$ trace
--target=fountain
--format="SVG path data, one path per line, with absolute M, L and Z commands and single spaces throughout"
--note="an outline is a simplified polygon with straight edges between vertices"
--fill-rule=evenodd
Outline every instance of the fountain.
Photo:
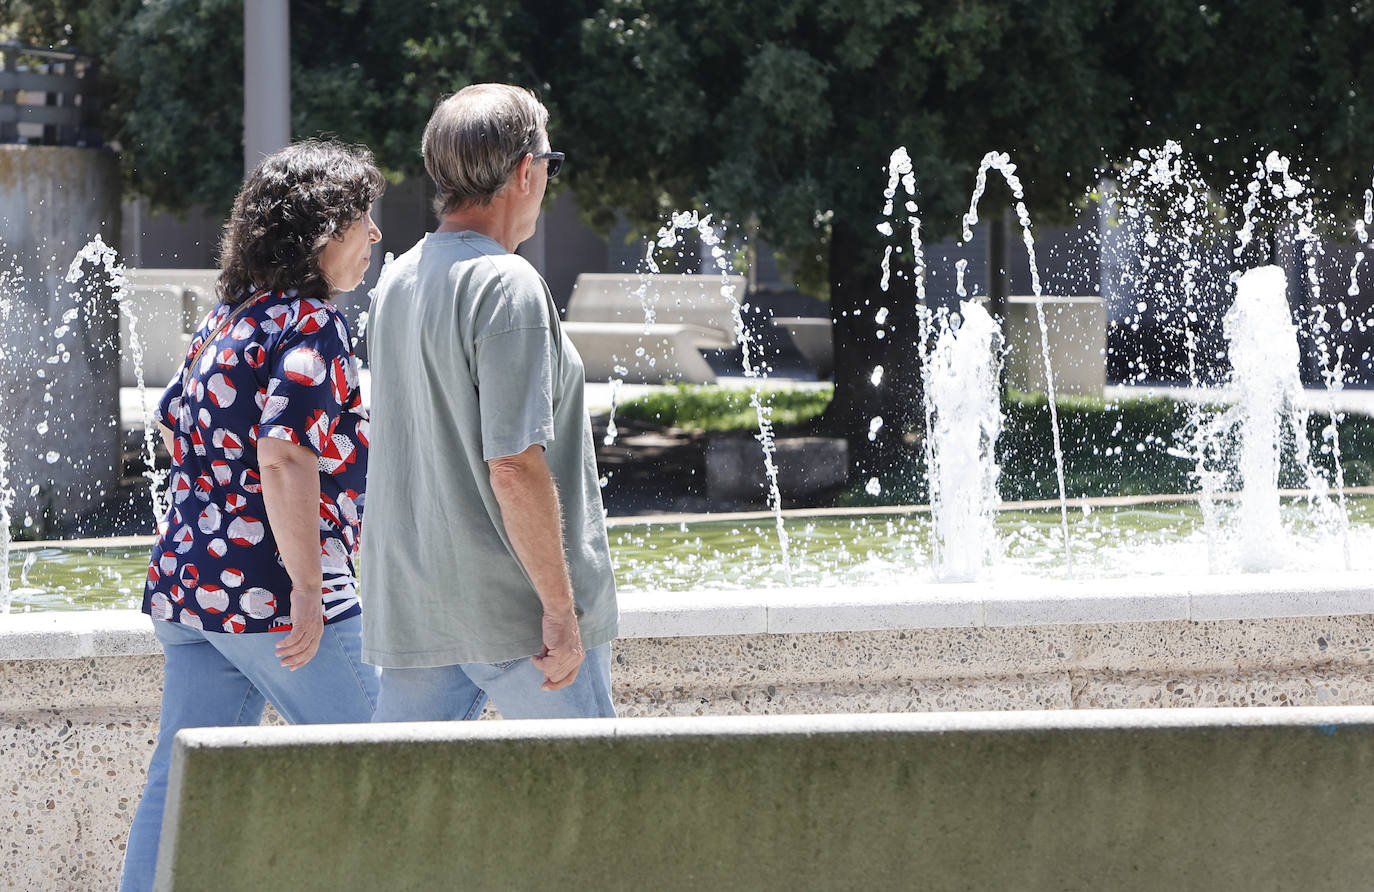
M 991 558 L 995 546 L 994 511 L 1000 500 L 997 489 L 996 441 L 1002 426 L 1000 372 L 1001 327 L 979 303 L 963 300 L 956 322 L 942 314 L 934 348 L 923 358 L 923 377 L 930 421 L 929 480 L 934 531 L 936 577 L 943 581 L 973 581 Z
M 11 587 L 8 571 L 9 541 L 14 523 L 25 537 L 44 536 L 63 528 L 76 528 L 90 519 L 93 509 L 112 495 L 118 486 L 121 464 L 118 424 L 118 328 L 114 294 L 98 280 L 72 282 L 63 273 L 67 271 L 80 246 L 118 228 L 118 166 L 112 152 L 59 146 L 0 145 L 0 248 L 5 254 L 0 275 L 0 556 L 5 573 L 0 585 L 0 614 L 8 608 Z
M 1144 247 L 1130 273 L 1144 284 L 1166 264 L 1157 252 L 1171 249 L 1182 264 L 1177 280 L 1134 296 L 1175 328 L 1185 348 L 1181 379 L 1196 386 L 1231 380 L 1148 433 L 1093 445 L 1124 459 L 1148 453 L 1193 469 L 1198 491 L 1175 502 L 1129 497 L 1088 500 L 1075 488 L 1073 403 L 1056 396 L 1035 410 L 1048 418 L 1043 451 L 1056 456 L 1054 500 L 1035 504 L 998 504 L 1006 466 L 994 445 L 1014 421 L 998 398 L 999 331 L 984 307 L 963 293 L 956 313 L 920 313 L 932 506 L 785 513 L 775 474 L 768 474 L 768 511 L 709 519 L 610 519 L 624 634 L 616 649 L 621 714 L 880 711 L 1363 702 L 1373 695 L 1363 648 L 1374 628 L 1364 581 L 1374 549 L 1374 500 L 1361 496 L 1342 504 L 1341 463 L 1354 446 L 1336 411 L 1358 354 L 1345 339 L 1369 324 L 1354 302 L 1369 267 L 1362 253 L 1340 275 L 1346 301 L 1314 301 L 1335 292 L 1307 248 L 1298 274 L 1262 267 L 1232 278 L 1215 265 L 1218 231 L 1181 151 L 1168 147 L 1139 158 L 1139 175 L 1167 195 L 1152 208 L 1145 195 L 1121 192 L 1113 199 Z M 146 569 L 146 542 L 15 543 L 7 557 L 19 612 L 0 618 L 0 657 L 12 695 L 5 722 L 20 756 L 7 770 L 17 834 L 32 826 L 47 839 L 120 840 L 128 819 L 117 803 L 135 795 L 156 710 L 157 647 L 136 607 Z M 921 240 L 914 169 L 894 152 L 886 222 L 910 226 L 910 237 L 886 256 L 908 261 L 915 298 L 888 291 L 872 320 L 883 328 L 894 301 L 924 298 L 922 271 L 936 261 Z M 1316 228 L 1299 225 L 1313 213 L 1280 158 L 1257 169 L 1251 220 L 1280 214 L 1309 242 Z M 113 319 L 119 290 L 113 256 L 96 244 L 86 252 L 80 284 Z M 674 217 L 655 240 L 700 237 L 715 271 L 728 267 L 719 223 L 691 214 Z M 1317 405 L 1333 416 L 1309 454 L 1299 361 L 1310 354 L 1327 386 Z M 29 434 L 0 436 L 0 492 L 27 493 L 32 477 L 13 461 Z M 109 875 L 118 844 L 94 843 L 84 878 Z M 772 421 L 757 386 L 751 396 L 767 467 Z M 1037 297 L 1040 289 L 1025 196 L 1015 196 Z M 1369 190 L 1353 231 L 1367 250 L 1374 221 L 1374 190 Z M 745 341 L 745 374 L 762 383 L 768 361 Z M 992 154 L 979 174 L 995 169 L 1018 191 L 1009 157 Z M 11 287 L 0 287 L 0 323 L 14 318 Z M 1295 318 L 1288 280 L 1309 296 Z M 0 423 L 10 422 L 10 392 L 0 387 Z M 737 332 L 743 330 L 743 304 L 731 293 Z M 1135 162 L 1116 173 L 1126 185 Z M 1138 384 L 1158 379 L 1155 365 Z
M 1218 345 L 1206 328 L 1205 308 L 1227 302 L 1218 292 L 1236 290 L 1222 327 L 1233 367 L 1228 407 L 1215 409 L 1194 402 L 1179 430 L 1157 430 L 1145 442 L 1194 466 L 1201 529 L 1185 511 L 1174 523 L 1183 548 L 1203 543 L 1209 570 L 1283 568 L 1295 554 L 1283 545 L 1295 526 L 1313 529 L 1302 541 L 1333 535 L 1341 541 L 1341 566 L 1351 566 L 1351 542 L 1365 531 L 1350 529 L 1334 400 L 1344 381 L 1345 347 L 1327 335 L 1323 312 L 1296 321 L 1287 313 L 1285 273 L 1271 267 L 1224 279 L 1209 269 L 1206 241 L 1217 237 L 1205 185 L 1177 143 L 1168 143 L 1117 169 L 1121 187 L 1108 198 L 1141 246 L 1141 270 L 1127 271 L 1142 286 L 1166 263 L 1160 252 L 1173 249 L 1180 261 L 1176 287 L 1155 287 L 1140 297 L 1140 318 L 1147 306 L 1177 329 L 1187 347 L 1186 380 L 1195 387 L 1205 384 L 1198 358 Z M 756 419 L 775 543 L 751 546 L 749 554 L 761 564 L 737 573 L 757 585 L 832 584 L 864 567 L 875 585 L 892 578 L 954 582 L 1043 572 L 1073 579 L 1078 550 L 1089 575 L 1111 574 L 1133 534 L 1111 542 L 1107 514 L 1090 506 L 1071 512 L 1044 307 L 1037 307 L 1057 491 L 1059 560 L 1048 557 L 1045 520 L 995 523 L 999 503 L 997 441 L 1003 423 L 997 396 L 1002 337 L 996 322 L 976 300 L 964 300 L 955 314 L 924 307 L 927 265 L 916 198 L 916 176 L 907 152 L 899 148 L 890 157 L 880 233 L 893 238 L 897 224 L 909 227 L 909 245 L 888 245 L 882 257 L 882 286 L 893 301 L 907 299 L 890 291 L 893 257 L 910 250 L 910 279 L 917 304 L 926 398 L 924 451 L 931 506 L 927 531 L 907 512 L 895 534 L 911 553 L 902 555 L 870 550 L 854 564 L 848 552 L 806 542 L 815 520 L 790 521 L 781 508 L 770 415 L 758 385 L 766 381 L 769 367 L 743 320 L 744 308 L 724 276 L 732 270 L 720 225 L 698 212 L 674 214 L 645 247 L 639 295 L 648 325 L 655 319 L 654 280 L 663 252 L 680 251 L 688 234 L 699 240 L 703 261 L 722 276 L 721 295 L 731 309 Z M 1244 223 L 1235 236 L 1244 247 L 1262 220 L 1288 215 L 1303 246 L 1316 244 L 1312 196 L 1284 159 L 1272 154 L 1261 161 L 1245 191 Z M 1323 451 L 1335 460 L 1331 480 L 1318 470 L 1304 434 L 1309 412 L 1298 404 L 1299 338 L 1313 333 L 1325 379 L 1331 420 L 1323 434 Z M 1015 166 L 1005 153 L 990 152 L 981 160 L 962 230 L 970 239 L 990 171 L 999 171 L 1010 189 L 1023 236 L 1033 295 L 1042 293 L 1030 216 Z M 123 276 L 113 251 L 97 240 L 78 253 L 70 280 L 112 295 L 122 313 Z M 1300 517 L 1281 505 L 1279 466 L 1284 450 L 1292 453 L 1309 510 Z M 1305 281 L 1315 296 L 1321 294 L 1312 247 L 1304 247 Z M 878 521 L 854 518 L 843 535 L 862 541 Z M 26 584 L 24 610 L 59 605 Z M 1366 193 L 1364 216 L 1355 221 L 1356 236 L 1367 242 L 1372 201 Z M 151 469 L 152 429 L 145 417 L 144 458 Z M 1350 272 L 1350 297 L 1357 296 L 1361 253 Z M 1345 330 L 1357 323 L 1343 302 L 1338 309 Z M 146 470 L 154 506 L 159 503 L 157 476 Z M 658 585 L 659 576 L 651 571 L 630 587 Z M 873 319 L 882 332 L 890 309 L 879 306 Z M 0 491 L 5 491 L 6 455 L 0 452 Z M 965 298 L 963 263 L 957 270 L 958 292 Z M 876 436 L 884 419 L 873 417 L 869 436 Z M 885 369 L 875 365 L 871 379 L 880 383 Z M 27 483 L 9 472 L 10 489 Z M 606 439 L 617 436 L 611 421 Z
M 1270 266 L 1249 270 L 1238 278 L 1235 302 L 1223 320 L 1234 372 L 1231 380 L 1237 403 L 1218 417 L 1213 433 L 1221 437 L 1225 428 L 1238 427 L 1239 450 L 1236 465 L 1242 485 L 1236 513 L 1241 567 L 1246 570 L 1262 570 L 1284 565 L 1285 560 L 1282 545 L 1285 539 L 1279 512 L 1278 485 L 1283 436 L 1290 434 L 1299 454 L 1298 459 L 1308 479 L 1308 486 L 1324 497 L 1326 486 L 1307 460 L 1306 413 L 1297 408 L 1297 397 L 1303 388 L 1298 377 L 1298 336 L 1286 301 L 1287 281 L 1282 269 Z

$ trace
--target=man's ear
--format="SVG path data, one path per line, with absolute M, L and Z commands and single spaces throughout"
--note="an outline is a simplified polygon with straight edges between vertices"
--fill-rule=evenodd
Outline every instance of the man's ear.
M 514 179 L 521 192 L 528 192 L 532 187 L 534 157 L 532 153 L 526 153 L 517 166 L 514 175 Z

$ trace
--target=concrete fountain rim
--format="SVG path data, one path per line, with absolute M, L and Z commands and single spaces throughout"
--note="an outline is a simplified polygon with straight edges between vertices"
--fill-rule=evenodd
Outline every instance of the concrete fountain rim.
M 908 586 L 848 586 L 629 592 L 620 594 L 620 638 L 637 639 L 994 628 L 1244 620 L 1374 614 L 1374 590 L 1366 571 L 1292 571 L 1246 574 L 1131 577 L 1062 580 L 1043 578 L 1020 579 L 1010 586 L 1004 582 L 914 583 Z M 69 659 L 160 654 L 150 620 L 136 610 L 23 612 L 0 617 L 0 661 Z
M 961 628 L 1216 621 L 1374 614 L 1374 588 L 1364 570 L 1336 570 L 1065 579 L 1026 578 L 955 583 L 914 582 L 905 586 L 840 585 L 717 590 L 623 592 L 619 595 L 621 638 L 677 638 L 734 635 L 778 635 Z M 87 611 L 53 611 L 0 615 L 0 661 L 160 654 L 149 619 L 136 609 Z M 691 522 L 771 520 L 770 511 L 723 514 L 642 516 L 609 519 L 612 527 Z M 1107 508 L 1197 502 L 1197 494 L 1161 494 L 1073 500 L 1072 507 Z M 16 542 L 11 549 L 150 546 L 153 536 Z M 929 506 L 891 506 L 884 508 L 799 509 L 783 512 L 786 517 L 923 514 Z M 1058 501 L 1003 503 L 1001 511 L 1058 508 Z M 1347 487 L 1346 495 L 1374 495 L 1374 487 Z M 1283 490 L 1285 498 L 1309 495 L 1306 490 Z

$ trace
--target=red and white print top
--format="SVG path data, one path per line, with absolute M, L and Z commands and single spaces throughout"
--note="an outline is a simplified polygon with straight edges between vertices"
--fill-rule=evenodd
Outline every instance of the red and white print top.
M 330 302 L 299 298 L 290 292 L 260 295 L 201 353 L 184 392 L 180 373 L 160 398 L 159 419 L 175 432 L 171 476 L 171 506 L 152 552 L 142 609 L 156 619 L 178 622 L 211 631 L 259 632 L 289 629 L 291 583 L 273 537 L 263 500 L 257 446 L 261 437 L 273 437 L 308 447 L 318 456 L 321 486 L 319 527 L 324 578 L 323 607 L 326 623 L 360 614 L 355 567 L 364 497 L 368 444 L 368 419 L 361 403 L 357 365 L 345 319 Z M 187 362 L 235 307 L 221 303 L 193 336 Z

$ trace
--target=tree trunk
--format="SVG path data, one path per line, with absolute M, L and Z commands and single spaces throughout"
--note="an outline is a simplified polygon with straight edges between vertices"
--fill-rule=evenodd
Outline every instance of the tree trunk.
M 905 451 L 902 432 L 921 423 L 921 387 L 914 294 L 907 279 L 893 279 L 888 293 L 881 292 L 881 248 L 851 227 L 838 221 L 834 226 L 830 249 L 831 309 L 834 345 L 834 398 L 823 420 L 830 431 L 849 440 L 852 481 L 885 474 Z M 883 326 L 875 320 L 882 306 L 889 310 Z M 881 364 L 884 372 L 878 384 L 873 383 L 874 369 Z M 871 439 L 872 423 L 879 417 L 883 422 Z

